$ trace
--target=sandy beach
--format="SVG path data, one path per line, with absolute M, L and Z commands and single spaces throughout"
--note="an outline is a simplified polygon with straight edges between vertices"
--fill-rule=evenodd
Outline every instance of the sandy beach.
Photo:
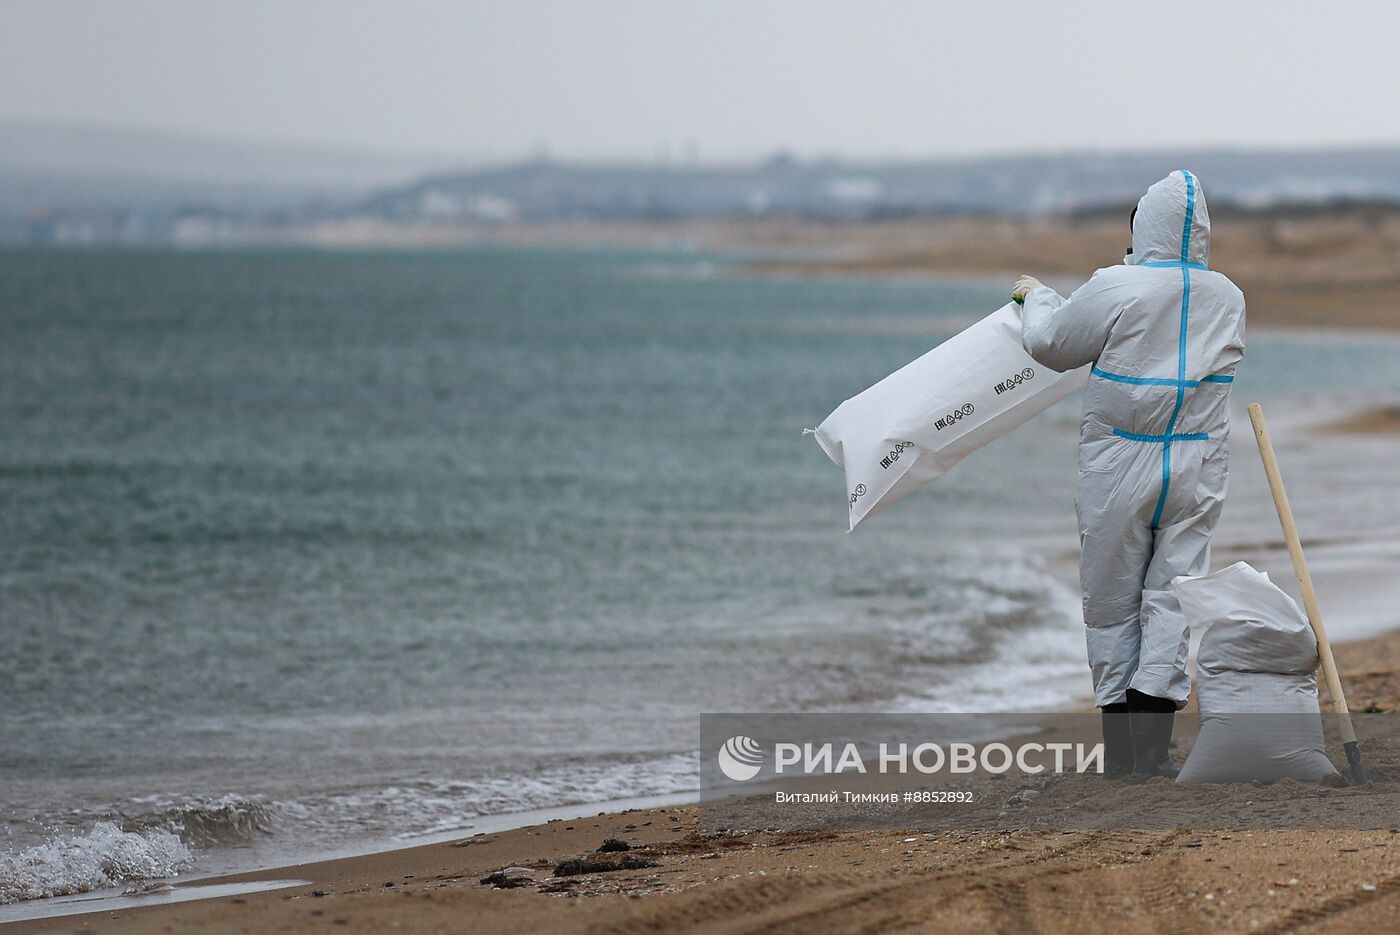
M 1221 212 L 1213 220 L 1211 266 L 1227 272 L 1246 294 L 1251 325 L 1302 325 L 1326 327 L 1393 328 L 1400 322 L 1400 303 L 1393 290 L 1400 277 L 1400 214 L 1389 210 L 1357 209 L 1328 211 L 1251 214 Z M 841 238 L 849 253 L 810 262 L 819 269 L 832 272 L 885 274 L 952 273 L 999 275 L 1023 272 L 1044 276 L 1062 275 L 1083 280 L 1096 268 L 1120 262 L 1128 241 L 1127 208 L 1121 214 L 1016 222 L 1001 219 L 969 218 L 937 223 L 904 222 L 892 225 L 860 225 Z M 794 245 L 816 243 L 809 228 L 795 228 L 784 240 Z M 761 269 L 800 271 L 807 262 L 762 263 Z
M 725 931 L 730 932 L 967 931 L 1117 932 L 1146 922 L 1175 931 L 1288 932 L 1386 929 L 1400 902 L 1400 826 L 1371 831 L 1218 830 L 701 832 L 693 805 L 565 820 L 427 846 L 201 882 L 307 881 L 289 888 L 179 904 L 14 923 L 15 933 L 62 932 L 545 932 Z M 1388 711 L 1400 706 L 1400 634 L 1339 646 L 1338 655 L 1354 710 Z M 1163 779 L 1142 786 L 1117 782 L 1120 805 L 1171 788 Z M 1395 796 L 1400 784 L 1389 781 L 1372 785 L 1366 795 Z M 596 851 L 608 839 L 624 840 L 631 850 L 601 854 Z
M 993 217 L 944 217 L 872 222 L 824 223 L 791 219 L 565 223 L 523 226 L 418 229 L 330 225 L 300 231 L 302 241 L 323 246 L 382 244 L 443 247 L 487 243 L 514 245 L 615 245 L 639 248 L 702 249 L 756 256 L 742 267 L 751 272 L 793 276 L 1010 277 L 1029 272 L 1056 286 L 1075 286 L 1098 268 L 1120 262 L 1129 240 L 1128 206 L 1083 217 L 1050 217 L 1028 220 Z M 1247 294 L 1250 324 L 1347 328 L 1396 328 L 1400 317 L 1400 211 L 1381 206 L 1349 208 L 1293 209 L 1243 213 L 1222 208 L 1213 218 L 1211 266 L 1226 272 Z

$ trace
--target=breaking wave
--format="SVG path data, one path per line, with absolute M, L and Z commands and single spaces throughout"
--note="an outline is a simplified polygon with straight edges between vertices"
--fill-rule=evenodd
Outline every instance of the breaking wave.
M 123 823 L 128 830 L 165 830 L 176 834 L 184 843 L 198 847 L 231 846 L 248 843 L 259 836 L 272 833 L 276 822 L 276 806 L 261 798 L 225 795 L 221 797 L 181 801 L 150 798 L 136 801 L 147 809 L 140 816 Z
M 182 801 L 159 798 L 136 799 L 137 813 L 129 816 L 109 814 L 95 821 L 87 833 L 58 833 L 47 840 L 15 852 L 0 853 L 0 904 L 78 893 L 157 880 L 178 874 L 194 862 L 194 848 L 237 847 L 273 831 L 276 807 L 261 799 L 229 795 Z
M 58 836 L 13 854 L 0 854 L 0 904 L 85 892 L 173 876 L 189 866 L 193 857 L 188 847 L 174 831 L 153 828 L 140 831 L 124 831 L 111 821 L 99 821 L 86 834 Z

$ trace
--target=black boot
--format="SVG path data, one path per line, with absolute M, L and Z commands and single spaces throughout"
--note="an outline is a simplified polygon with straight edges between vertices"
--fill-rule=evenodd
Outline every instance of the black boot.
M 1129 711 L 1130 729 L 1134 753 L 1134 774 L 1141 776 L 1162 776 L 1173 780 L 1180 771 L 1172 761 L 1169 752 L 1176 706 L 1172 700 L 1148 695 L 1128 688 L 1126 703 Z
M 1130 717 L 1128 703 L 1120 702 L 1101 706 L 1102 716 L 1102 732 L 1105 748 L 1104 773 L 1107 778 L 1120 778 L 1132 773 L 1134 768 L 1133 742 L 1129 722 Z

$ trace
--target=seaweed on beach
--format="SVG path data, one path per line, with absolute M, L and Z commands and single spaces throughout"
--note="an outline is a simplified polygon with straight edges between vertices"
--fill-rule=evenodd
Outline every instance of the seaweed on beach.
M 597 853 L 620 852 L 624 852 L 632 849 L 632 845 L 620 839 L 611 837 L 605 839 L 597 849 Z
M 510 867 L 490 874 L 480 880 L 480 884 L 502 889 L 516 888 L 533 885 L 535 881 L 530 875 L 528 868 Z
M 594 855 L 566 860 L 556 865 L 553 872 L 555 876 L 561 877 L 614 871 L 638 869 L 657 866 L 659 862 L 650 858 L 629 853 L 618 857 L 605 857 Z

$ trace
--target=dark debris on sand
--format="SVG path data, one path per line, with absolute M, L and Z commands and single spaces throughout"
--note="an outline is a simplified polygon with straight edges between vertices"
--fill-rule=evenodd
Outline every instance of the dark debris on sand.
M 627 854 L 616 857 L 595 855 L 565 860 L 556 865 L 553 872 L 556 877 L 573 876 L 596 873 L 638 869 L 657 866 L 659 862 L 648 857 Z
M 597 849 L 597 853 L 622 852 L 632 850 L 632 845 L 618 838 L 606 838 Z

